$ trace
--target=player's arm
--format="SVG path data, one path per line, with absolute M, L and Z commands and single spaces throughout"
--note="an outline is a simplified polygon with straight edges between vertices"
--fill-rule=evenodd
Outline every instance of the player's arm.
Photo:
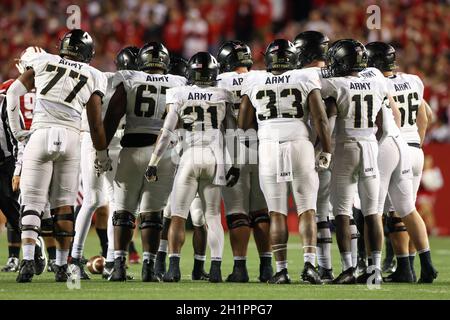
M 382 108 L 381 108 L 378 113 L 376 117 L 375 124 L 376 124 L 378 129 L 377 128 L 376 137 L 378 141 L 383 137 L 384 130 L 383 132 L 383 113 Z
M 110 100 L 105 117 L 103 121 L 103 124 L 105 131 L 107 146 L 110 143 L 117 129 L 121 119 L 126 114 L 127 96 L 126 91 L 122 83 L 117 86 L 115 91 L 113 95 Z
M 237 124 L 239 129 L 246 130 L 253 128 L 255 128 L 256 117 L 255 110 L 248 96 L 243 94 L 240 106 Z
M 149 163 L 145 175 L 146 178 L 149 182 L 158 180 L 157 173 L 157 166 L 168 147 L 176 134 L 174 131 L 177 128 L 179 119 L 178 113 L 176 111 L 174 106 L 169 106 L 167 106 L 168 111 L 169 110 L 166 117 L 162 128 L 160 133 L 158 137 Z
M 240 174 L 240 170 L 238 162 L 237 155 L 234 151 L 234 145 L 235 140 L 233 138 L 231 142 L 226 140 L 225 144 L 227 151 L 229 155 L 233 155 L 232 163 L 233 162 L 231 167 L 228 171 L 225 177 L 227 181 L 227 187 L 233 187 L 237 182 L 239 178 Z M 237 126 L 237 122 L 232 110 L 234 104 L 226 104 L 225 124 L 225 128 L 229 130 L 234 130 L 236 133 Z M 239 136 L 232 135 L 233 137 L 238 139 L 239 143 Z
M 327 115 L 320 91 L 319 89 L 313 89 L 308 96 L 308 105 L 310 110 L 313 123 L 318 137 L 322 145 L 322 151 L 319 157 L 319 167 L 322 168 L 327 169 L 330 163 L 331 159 L 331 134 Z
M 418 128 L 418 132 L 420 137 L 421 145 L 423 144 L 425 137 L 427 128 L 430 123 L 431 125 L 432 117 L 432 112 L 431 108 L 425 100 L 422 100 L 422 102 L 418 109 L 417 115 L 416 122 Z
M 400 129 L 401 125 L 401 114 L 399 108 L 397 104 L 391 95 L 388 95 L 389 106 L 391 109 L 393 113 L 394 119 L 396 124 Z
M 21 117 L 19 104 L 19 100 L 21 96 L 22 96 L 34 88 L 34 72 L 31 68 L 26 71 L 16 80 L 10 86 L 7 91 L 7 110 L 10 128 L 13 135 L 18 141 L 22 141 L 28 136 L 29 132 L 21 128 Z

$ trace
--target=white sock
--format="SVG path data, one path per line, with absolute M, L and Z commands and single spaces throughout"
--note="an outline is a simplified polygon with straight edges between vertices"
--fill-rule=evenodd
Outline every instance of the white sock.
M 195 254 L 194 257 L 195 260 L 206 261 L 206 255 L 199 255 Z
M 74 241 L 72 248 L 72 257 L 78 259 L 82 257 L 83 249 L 83 244 L 76 244 Z
M 245 260 L 243 261 L 247 260 L 247 257 L 245 256 L 234 256 L 233 259 L 236 260 L 242 260 L 240 261 Z
M 343 271 L 344 271 L 352 267 L 352 256 L 351 252 L 342 252 L 341 255 L 341 260 Z
M 113 262 L 114 260 L 114 249 L 109 247 L 109 244 L 108 246 L 107 253 L 106 262 Z
M 303 255 L 304 263 L 310 262 L 308 263 L 310 263 L 314 266 L 315 266 L 316 254 L 314 253 L 304 253 Z
M 93 192 L 90 190 L 83 190 L 83 194 L 87 196 L 83 199 L 83 203 L 76 217 L 75 226 L 75 235 L 73 241 L 72 257 L 77 258 L 81 258 L 83 254 L 84 243 L 85 243 L 91 224 L 93 214 L 96 208 L 92 204 L 90 199 L 89 192 Z
M 167 253 L 168 251 L 168 240 L 165 240 L 161 239 L 160 242 L 159 246 L 158 251 Z
M 259 254 L 259 257 L 262 258 L 272 258 L 272 252 L 263 252 Z
M 143 260 L 155 261 L 156 257 L 156 255 L 150 252 L 143 252 Z
M 375 268 L 381 270 L 381 251 L 372 251 L 371 255 L 372 257 L 372 261 L 375 266 Z
M 207 239 L 211 252 L 211 261 L 220 261 L 222 260 L 224 245 L 224 232 L 223 227 L 221 222 L 221 218 L 220 214 L 211 215 L 209 213 L 206 217 L 207 227 L 208 225 Z
M 356 268 L 357 264 L 357 256 L 358 248 L 357 244 L 358 240 L 357 236 L 358 232 L 357 230 L 357 226 L 353 224 L 354 225 L 350 225 L 351 239 L 351 247 L 352 263 L 352 267 Z
M 69 249 L 56 249 L 56 262 L 55 262 L 57 266 L 62 266 L 67 264 L 67 261 L 69 253 Z
M 330 269 L 332 268 L 331 257 L 331 243 L 322 243 L 318 241 L 317 246 L 317 255 L 318 265 L 326 269 Z M 318 239 L 330 239 L 331 237 L 331 232 L 329 228 L 319 228 L 321 229 L 317 229 Z
M 113 262 L 114 260 L 114 227 L 112 223 L 112 219 L 113 213 L 114 211 L 111 202 L 109 204 L 109 212 L 107 228 L 108 245 L 107 252 L 106 262 Z
M 35 244 L 29 243 L 22 245 L 23 256 L 23 260 L 34 260 L 35 248 Z
M 279 272 L 284 269 L 287 269 L 288 265 L 288 263 L 285 259 L 285 261 L 276 261 L 276 272 Z
M 179 253 L 171 253 L 168 255 L 170 260 L 171 257 L 174 257 L 181 258 L 181 254 Z
M 125 259 L 127 255 L 127 251 L 123 250 L 115 250 L 114 253 L 114 257 L 116 258 L 121 257 L 125 257 Z

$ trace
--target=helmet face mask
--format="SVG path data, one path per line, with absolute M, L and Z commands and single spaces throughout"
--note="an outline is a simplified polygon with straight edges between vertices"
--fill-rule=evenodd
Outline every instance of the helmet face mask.
M 61 57 L 67 57 L 76 61 L 85 63 L 89 63 L 92 59 L 95 54 L 93 38 L 86 32 L 80 29 L 73 29 L 65 34 L 63 38 L 60 43 L 59 53 Z
M 345 39 L 337 41 L 331 46 L 326 55 L 326 60 L 329 76 L 337 77 L 342 76 L 347 76 L 354 72 L 357 72 L 361 71 L 367 67 L 368 54 L 363 44 L 358 41 L 351 39 Z
M 253 64 L 252 55 L 251 51 L 248 45 L 238 40 L 234 40 L 225 42 L 218 50 L 217 59 L 220 65 L 220 72 L 228 72 L 235 71 L 236 68 L 241 67 L 251 68 Z
M 294 44 L 298 51 L 298 68 L 301 68 L 311 63 L 315 60 L 321 61 L 325 61 L 326 57 L 326 52 L 328 51 L 329 39 L 327 36 L 317 31 L 306 31 L 297 35 L 294 41 Z
M 137 57 L 139 53 L 139 48 L 133 46 L 129 46 L 124 48 L 117 54 L 115 62 L 117 70 L 138 70 L 137 61 Z
M 207 52 L 199 52 L 190 58 L 188 63 L 187 76 L 188 80 L 188 84 L 192 84 L 202 86 L 217 86 L 217 77 L 219 73 L 219 65 L 216 59 L 212 55 Z
M 382 42 L 373 42 L 366 45 L 366 48 L 368 52 L 368 66 L 377 68 L 381 71 L 386 72 L 392 71 L 397 68 L 396 63 L 396 52 L 394 48 L 390 45 L 386 43 Z
M 283 39 L 275 39 L 267 48 L 265 54 L 265 61 L 266 67 L 269 72 L 276 71 L 284 71 L 291 70 L 296 68 L 298 63 L 298 55 L 297 50 L 291 42 L 287 40 Z
M 161 69 L 165 74 L 169 70 L 170 58 L 169 53 L 167 49 L 163 44 L 156 42 L 149 42 L 141 48 L 137 57 L 137 64 L 138 70 L 143 71 L 147 71 L 151 69 Z

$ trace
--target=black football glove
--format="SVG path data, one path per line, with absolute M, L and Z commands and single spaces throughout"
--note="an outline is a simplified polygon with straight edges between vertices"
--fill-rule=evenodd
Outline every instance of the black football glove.
M 227 183 L 226 186 L 228 187 L 232 187 L 238 182 L 240 175 L 240 169 L 235 167 L 231 167 L 228 171 L 226 175 L 226 179 Z
M 153 182 L 158 181 L 157 171 L 157 167 L 155 166 L 148 166 L 146 172 L 145 171 L 145 176 L 148 182 Z

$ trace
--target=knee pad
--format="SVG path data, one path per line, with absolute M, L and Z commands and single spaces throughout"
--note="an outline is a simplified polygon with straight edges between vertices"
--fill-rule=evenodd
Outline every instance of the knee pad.
M 8 221 L 7 226 L 7 238 L 9 243 L 20 243 L 21 241 L 21 234 L 20 229 L 14 228 Z
M 270 218 L 268 212 L 264 211 L 260 211 L 258 212 L 250 212 L 249 214 L 250 226 L 253 227 L 257 224 L 264 223 L 270 223 Z
M 227 225 L 230 230 L 241 227 L 250 227 L 250 221 L 248 216 L 244 214 L 231 214 L 226 216 Z
M 142 230 L 143 229 L 151 228 L 157 230 L 162 230 L 163 225 L 162 216 L 162 212 L 143 212 L 145 213 L 140 213 L 140 224 L 139 228 Z
M 54 226 L 53 219 L 51 218 L 41 219 L 41 232 L 43 237 L 51 237 L 53 236 Z
M 41 226 L 41 215 L 37 211 L 31 210 L 23 210 L 21 214 L 20 225 L 20 229 L 21 231 L 26 233 L 33 232 L 37 234 L 38 237 L 41 231 L 40 224 Z
M 191 214 L 191 218 L 193 226 L 196 227 L 203 227 L 205 224 L 206 223 L 205 218 L 203 214 L 203 212 L 202 212 L 195 214 Z
M 74 222 L 75 220 L 73 207 L 71 207 L 71 212 L 69 213 L 62 213 L 54 214 L 53 217 L 53 235 L 56 237 L 71 237 L 75 236 L 74 226 L 75 224 Z M 60 222 L 67 222 L 67 221 L 71 222 L 71 227 L 64 227 L 60 225 Z
M 403 223 L 402 218 L 393 216 L 390 214 L 386 216 L 386 226 L 389 233 L 400 232 L 406 232 L 407 230 Z M 400 223 L 402 223 L 401 227 L 397 225 Z
M 351 239 L 358 239 L 359 237 L 359 235 L 355 220 L 354 219 L 350 219 L 350 223 L 349 221 L 350 226 L 350 230 L 354 229 L 357 232 L 352 232 L 351 235 Z M 353 225 L 353 229 L 352 227 Z
M 126 211 L 115 211 L 112 218 L 113 226 L 118 226 L 125 227 L 130 229 L 134 229 L 135 227 L 135 219 L 134 215 Z
M 332 238 L 330 237 L 319 237 L 319 234 L 321 234 L 321 230 L 326 229 L 330 230 L 330 223 L 327 221 L 317 222 L 317 232 L 318 236 L 317 241 L 318 244 L 328 243 L 332 243 Z

